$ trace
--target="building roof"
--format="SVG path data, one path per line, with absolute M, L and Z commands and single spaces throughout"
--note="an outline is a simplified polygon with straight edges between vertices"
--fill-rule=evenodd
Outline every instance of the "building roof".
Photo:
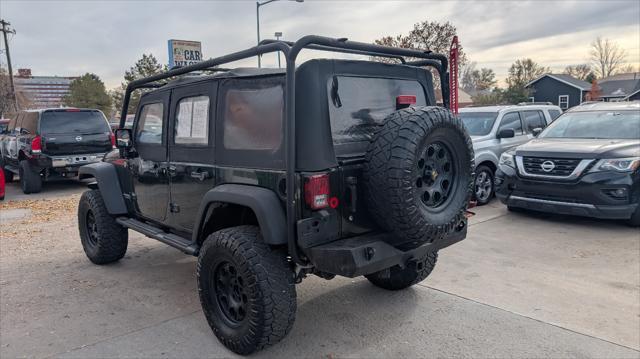
M 620 74 L 607 77 L 597 81 L 602 93 L 601 97 L 608 98 L 626 98 L 640 91 L 640 73 L 627 73 L 625 74 Z
M 526 84 L 526 88 L 545 77 L 548 77 L 560 82 L 564 83 L 570 86 L 574 87 L 583 91 L 589 91 L 591 87 L 591 84 L 585 81 L 580 80 L 566 74 L 554 74 L 548 73 L 550 74 L 545 74 L 530 82 Z

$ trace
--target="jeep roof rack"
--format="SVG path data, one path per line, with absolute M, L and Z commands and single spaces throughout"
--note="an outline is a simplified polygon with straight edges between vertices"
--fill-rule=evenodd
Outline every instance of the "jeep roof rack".
M 158 88 L 166 85 L 157 81 L 197 71 L 209 70 L 218 66 L 260 55 L 276 52 L 282 52 L 286 61 L 285 113 L 284 120 L 285 143 L 286 187 L 287 238 L 289 253 L 294 262 L 304 265 L 308 262 L 302 258 L 296 243 L 295 215 L 296 202 L 294 190 L 296 154 L 295 149 L 295 70 L 296 60 L 300 52 L 304 49 L 382 57 L 396 59 L 406 66 L 422 67 L 427 66 L 433 67 L 438 71 L 441 83 L 441 88 L 444 107 L 449 108 L 448 63 L 447 57 L 443 55 L 421 50 L 400 48 L 350 41 L 346 38 L 332 38 L 314 35 L 307 35 L 294 42 L 289 42 L 274 40 L 266 40 L 253 47 L 191 65 L 171 70 L 166 72 L 130 82 L 126 89 L 123 100 L 119 128 L 124 127 L 131 94 L 135 90 L 145 88 Z M 407 63 L 406 58 L 419 59 Z

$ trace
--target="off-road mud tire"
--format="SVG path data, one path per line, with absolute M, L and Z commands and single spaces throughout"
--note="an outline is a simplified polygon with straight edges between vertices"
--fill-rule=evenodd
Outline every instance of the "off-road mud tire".
M 365 276 L 371 283 L 378 287 L 389 290 L 401 290 L 417 284 L 427 278 L 434 268 L 437 260 L 438 254 L 437 252 L 433 252 L 426 255 L 418 261 L 411 262 L 404 268 L 396 266 Z
M 128 230 L 116 222 L 114 217 L 109 214 L 107 210 L 99 190 L 88 190 L 82 194 L 78 207 L 78 219 L 79 231 L 82 245 L 85 253 L 91 262 L 99 265 L 111 263 L 123 258 L 126 252 L 128 244 Z
M 376 132 L 367 150 L 364 170 L 365 196 L 370 211 L 378 223 L 386 230 L 395 233 L 393 246 L 408 243 L 419 244 L 436 239 L 452 231 L 462 223 L 466 223 L 464 213 L 473 192 L 474 153 L 471 140 L 461 121 L 448 110 L 440 107 L 417 107 L 399 110 L 388 116 L 378 132 Z M 417 177 L 428 171 L 424 159 L 431 162 L 433 157 L 425 158 L 434 144 L 449 151 L 446 155 L 451 159 L 449 167 L 453 171 L 451 177 L 453 182 L 446 198 L 439 207 L 429 208 L 423 200 L 421 191 L 428 191 L 421 187 Z M 436 180 L 439 174 L 435 173 Z
M 246 355 L 261 350 L 282 340 L 290 331 L 294 323 L 296 310 L 296 294 L 293 270 L 283 249 L 274 249 L 263 242 L 259 228 L 255 226 L 238 226 L 220 230 L 209 235 L 200 249 L 197 265 L 197 283 L 202 309 L 209 324 L 216 337 L 229 349 L 237 354 Z

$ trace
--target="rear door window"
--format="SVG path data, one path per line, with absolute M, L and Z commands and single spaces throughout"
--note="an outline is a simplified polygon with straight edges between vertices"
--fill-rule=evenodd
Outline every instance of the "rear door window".
M 55 110 L 43 112 L 41 116 L 40 131 L 41 134 L 96 134 L 110 132 L 110 128 L 106 119 L 100 111 L 94 110 L 85 111 L 71 110 Z
M 553 121 L 558 118 L 561 114 L 561 111 L 557 110 L 548 110 L 551 120 L 552 121 Z
M 181 99 L 178 103 L 176 113 L 175 133 L 174 140 L 175 144 L 183 144 L 204 145 L 208 145 L 209 121 L 209 96 L 198 96 L 196 97 L 189 97 Z
M 546 122 L 545 122 L 543 113 L 540 111 L 523 111 L 526 130 L 529 133 L 533 133 L 533 130 L 536 128 L 544 129 L 546 126 Z
M 522 124 L 519 112 L 511 112 L 504 115 L 502 119 L 499 127 L 498 132 L 504 129 L 514 129 L 515 135 L 517 136 L 523 134 Z
M 343 76 L 334 76 L 328 80 L 327 88 L 329 103 L 328 103 L 333 142 L 337 145 L 358 142 L 368 142 L 372 137 L 376 129 L 382 124 L 384 119 L 396 110 L 396 97 L 402 95 L 409 95 L 416 96 L 416 106 L 427 106 L 426 97 L 423 87 L 418 81 L 401 79 Z M 340 155 L 340 146 L 336 146 L 336 154 Z

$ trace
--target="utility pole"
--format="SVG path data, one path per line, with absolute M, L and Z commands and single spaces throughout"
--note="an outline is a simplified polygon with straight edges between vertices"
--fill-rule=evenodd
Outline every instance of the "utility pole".
M 12 67 L 9 47 L 7 33 L 16 34 L 16 31 L 9 28 L 10 23 L 9 23 L 4 20 L 0 19 L 0 23 L 2 27 L 1 31 L 3 32 L 4 41 L 9 73 L 10 85 L 13 97 L 15 104 L 15 108 L 18 112 L 19 108 L 15 88 L 13 77 L 13 72 Z

